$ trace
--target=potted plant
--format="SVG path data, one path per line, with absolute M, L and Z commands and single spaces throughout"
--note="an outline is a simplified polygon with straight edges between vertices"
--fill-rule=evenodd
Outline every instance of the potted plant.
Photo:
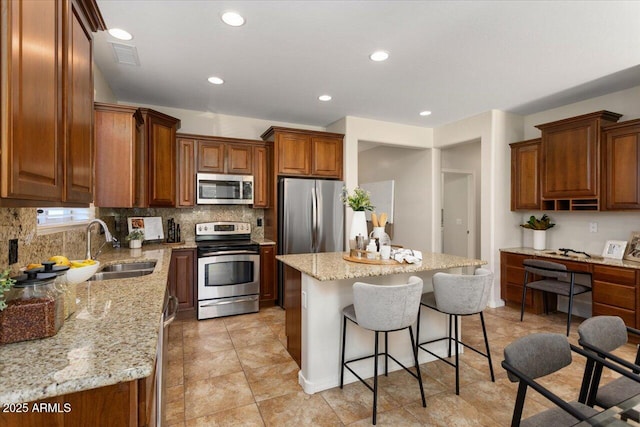
M 141 248 L 142 242 L 144 238 L 144 231 L 141 229 L 133 229 L 128 235 L 125 239 L 129 241 L 129 247 L 132 249 L 137 248 Z
M 532 215 L 526 223 L 519 225 L 524 228 L 533 230 L 533 249 L 537 250 L 541 250 L 545 249 L 546 245 L 546 230 L 551 228 L 555 226 L 555 223 L 551 223 L 551 219 L 544 213 L 539 219 Z
M 5 270 L 4 272 L 0 272 L 0 312 L 4 310 L 7 305 L 4 296 L 5 293 L 10 290 L 15 281 L 9 277 L 9 270 Z
M 349 194 L 347 187 L 343 187 L 340 199 L 343 204 L 351 208 L 354 212 L 349 233 L 349 240 L 351 249 L 356 249 L 355 241 L 357 236 L 362 235 L 365 241 L 368 235 L 367 229 L 365 211 L 372 211 L 376 208 L 371 203 L 369 192 L 359 187 L 354 187 L 353 194 Z

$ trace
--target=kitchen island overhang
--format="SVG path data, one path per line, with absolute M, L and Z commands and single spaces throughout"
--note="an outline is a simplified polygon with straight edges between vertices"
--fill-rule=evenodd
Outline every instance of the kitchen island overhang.
M 433 291 L 431 278 L 438 271 L 461 273 L 462 267 L 476 267 L 486 264 L 485 261 L 444 254 L 424 252 L 422 262 L 415 264 L 401 264 L 396 266 L 363 264 L 344 261 L 342 252 L 280 255 L 275 258 L 300 274 L 300 287 L 285 289 L 285 300 L 299 302 L 300 334 L 300 361 L 299 382 L 306 393 L 311 394 L 339 386 L 342 312 L 343 307 L 353 303 L 352 284 L 358 281 L 383 285 L 394 285 L 407 283 L 409 277 L 413 275 L 423 278 L 424 284 L 423 292 Z M 374 333 L 348 324 L 346 359 L 372 354 L 374 342 Z M 446 316 L 433 310 L 421 310 L 421 340 L 443 337 L 447 332 Z M 389 352 L 401 362 L 410 367 L 414 364 L 407 333 L 389 333 Z M 367 360 L 351 364 L 353 368 L 364 378 L 373 377 L 373 363 Z M 445 357 L 447 350 L 445 341 L 431 345 L 434 352 Z M 436 359 L 425 352 L 419 352 L 420 364 Z M 296 313 L 289 313 L 299 307 L 287 307 L 287 329 L 290 324 L 290 317 L 296 318 Z M 345 384 L 356 381 L 356 377 L 347 371 L 345 375 Z M 402 368 L 392 361 L 388 364 L 390 372 Z M 294 291 L 300 295 L 286 295 Z M 290 346 L 292 341 L 288 335 Z

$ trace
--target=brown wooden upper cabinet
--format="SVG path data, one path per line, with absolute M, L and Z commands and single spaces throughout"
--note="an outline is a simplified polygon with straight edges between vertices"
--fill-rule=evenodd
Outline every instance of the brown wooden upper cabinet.
M 196 139 L 178 137 L 177 140 L 177 164 L 178 174 L 177 179 L 178 183 L 177 206 L 182 207 L 187 207 L 194 206 L 196 202 L 195 175 L 195 151 Z
M 102 207 L 123 207 L 176 206 L 177 173 L 176 156 L 176 130 L 181 122 L 177 119 L 153 110 L 127 106 L 101 103 L 95 103 L 96 166 L 95 171 L 95 205 Z
M 541 139 L 536 139 L 510 144 L 511 148 L 511 210 L 539 210 L 541 206 L 540 183 L 540 147 Z
M 623 122 L 605 127 L 603 132 L 602 165 L 604 206 L 606 210 L 617 210 L 640 209 L 640 119 Z
M 542 200 L 559 200 L 562 208 L 562 203 L 567 203 L 566 210 L 577 210 L 582 207 L 586 210 L 598 210 L 600 193 L 600 146 L 601 126 L 614 123 L 623 115 L 606 111 L 596 112 L 536 126 L 541 132 L 541 172 Z
M 220 173 L 244 175 L 252 175 L 254 166 L 253 159 L 254 152 L 253 148 L 256 144 L 265 145 L 260 141 L 211 136 L 195 135 L 187 135 L 197 140 L 197 150 L 198 156 L 197 165 L 197 171 L 203 173 Z
M 343 139 L 344 135 L 335 133 L 313 131 L 276 127 L 271 127 L 261 135 L 264 141 L 274 141 L 274 165 L 276 174 L 288 176 L 304 176 L 342 179 L 343 165 Z
M 179 157 L 178 165 L 179 177 L 179 200 L 184 201 L 179 206 L 191 206 L 195 203 L 188 204 L 189 191 L 194 200 L 197 189 L 188 190 L 188 183 L 192 183 L 195 188 L 196 173 L 208 173 L 246 175 L 254 175 L 254 208 L 265 208 L 269 206 L 270 178 L 269 174 L 271 161 L 269 144 L 262 141 L 212 136 L 184 134 L 178 134 L 178 145 L 182 158 L 187 158 L 189 149 L 185 146 L 190 140 L 194 147 L 196 168 L 190 171 L 187 163 Z
M 0 18 L 0 39 L 4 40 L 0 58 L 1 74 L 8 77 L 2 80 L 0 91 L 3 107 L 1 111 L 3 121 L 0 154 L 0 206 L 49 206 L 64 205 L 73 206 L 88 205 L 93 199 L 93 143 L 92 139 L 93 113 L 92 32 L 107 29 L 94 0 L 61 0 L 41 2 L 18 1 L 2 1 L 2 14 Z
M 541 138 L 511 144 L 511 210 L 591 211 L 640 208 L 640 138 L 638 134 L 639 120 L 615 124 L 622 115 L 607 111 L 601 111 L 535 126 L 541 130 Z
M 270 207 L 271 169 L 271 148 L 268 144 L 263 146 L 253 146 L 253 152 L 254 200 L 253 208 L 266 208 Z

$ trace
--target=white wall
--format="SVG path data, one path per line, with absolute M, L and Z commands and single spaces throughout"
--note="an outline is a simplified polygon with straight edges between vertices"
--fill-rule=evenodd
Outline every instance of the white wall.
M 434 132 L 434 146 L 444 149 L 445 147 L 479 139 L 481 144 L 480 155 L 482 167 L 481 182 L 481 191 L 482 199 L 480 204 L 481 226 L 482 234 L 480 258 L 488 262 L 486 267 L 494 272 L 495 278 L 489 302 L 490 306 L 495 307 L 505 304 L 500 298 L 500 264 L 499 249 L 520 244 L 519 234 L 512 232 L 518 226 L 519 216 L 510 212 L 509 208 L 510 204 L 510 156 L 508 143 L 522 138 L 523 117 L 495 110 L 436 128 Z M 432 201 L 434 213 L 439 211 L 442 205 L 438 194 Z M 441 180 L 439 171 L 433 180 L 439 184 Z M 438 150 L 438 157 L 441 158 L 441 150 Z
M 202 112 L 191 110 L 173 108 L 162 106 L 143 104 L 135 104 L 138 106 L 150 108 L 177 118 L 181 119 L 181 127 L 177 132 L 201 135 L 207 135 L 260 140 L 260 136 L 271 126 L 291 127 L 292 128 L 325 131 L 324 127 L 313 126 L 307 125 L 237 116 L 226 115 L 209 112 Z
M 430 248 L 432 240 L 430 222 L 432 211 L 429 202 L 431 197 L 429 184 L 431 175 L 426 165 L 430 164 L 431 150 L 427 149 L 412 149 L 393 146 L 383 146 L 359 152 L 359 182 L 373 182 L 389 180 L 395 180 L 394 194 L 395 198 L 394 208 L 393 243 L 401 245 L 405 247 L 424 250 Z
M 481 141 L 474 141 L 474 142 L 459 144 L 441 150 L 442 162 L 442 169 L 471 172 L 474 176 L 475 192 L 475 221 L 474 225 L 475 229 L 475 250 L 476 256 L 480 256 L 481 252 L 480 244 L 482 239 L 481 216 L 481 203 L 482 199 L 481 184 L 482 171 L 481 152 Z
M 94 101 L 98 102 L 113 103 L 117 102 L 116 98 L 110 87 L 104 77 L 99 67 L 94 62 L 93 65 L 94 89 Z
M 433 129 L 427 128 L 348 116 L 326 127 L 330 131 L 344 133 L 344 172 L 343 177 L 346 185 L 350 191 L 359 184 L 359 168 L 368 168 L 375 169 L 376 165 L 359 161 L 358 145 L 359 141 L 376 142 L 391 147 L 429 148 L 433 146 Z M 349 208 L 345 213 L 345 223 L 349 228 L 353 213 Z M 422 213 L 426 216 L 427 223 L 431 223 L 433 219 L 432 210 L 428 210 Z M 424 164 L 425 170 L 432 171 L 433 164 Z M 433 240 L 430 245 L 424 249 L 434 250 Z M 422 185 L 433 185 L 432 181 L 420 183 Z M 398 224 L 397 221 L 394 225 L 394 234 Z M 401 191 L 396 183 L 395 191 Z M 433 163 L 433 158 L 424 159 Z

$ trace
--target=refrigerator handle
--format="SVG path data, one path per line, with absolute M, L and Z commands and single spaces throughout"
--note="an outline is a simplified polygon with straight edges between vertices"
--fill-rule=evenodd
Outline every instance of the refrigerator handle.
M 317 235 L 318 219 L 318 207 L 317 192 L 315 187 L 311 189 L 312 195 L 311 199 L 312 207 L 311 211 L 312 219 L 311 229 L 312 235 L 312 252 L 317 252 L 317 241 L 318 233 Z

